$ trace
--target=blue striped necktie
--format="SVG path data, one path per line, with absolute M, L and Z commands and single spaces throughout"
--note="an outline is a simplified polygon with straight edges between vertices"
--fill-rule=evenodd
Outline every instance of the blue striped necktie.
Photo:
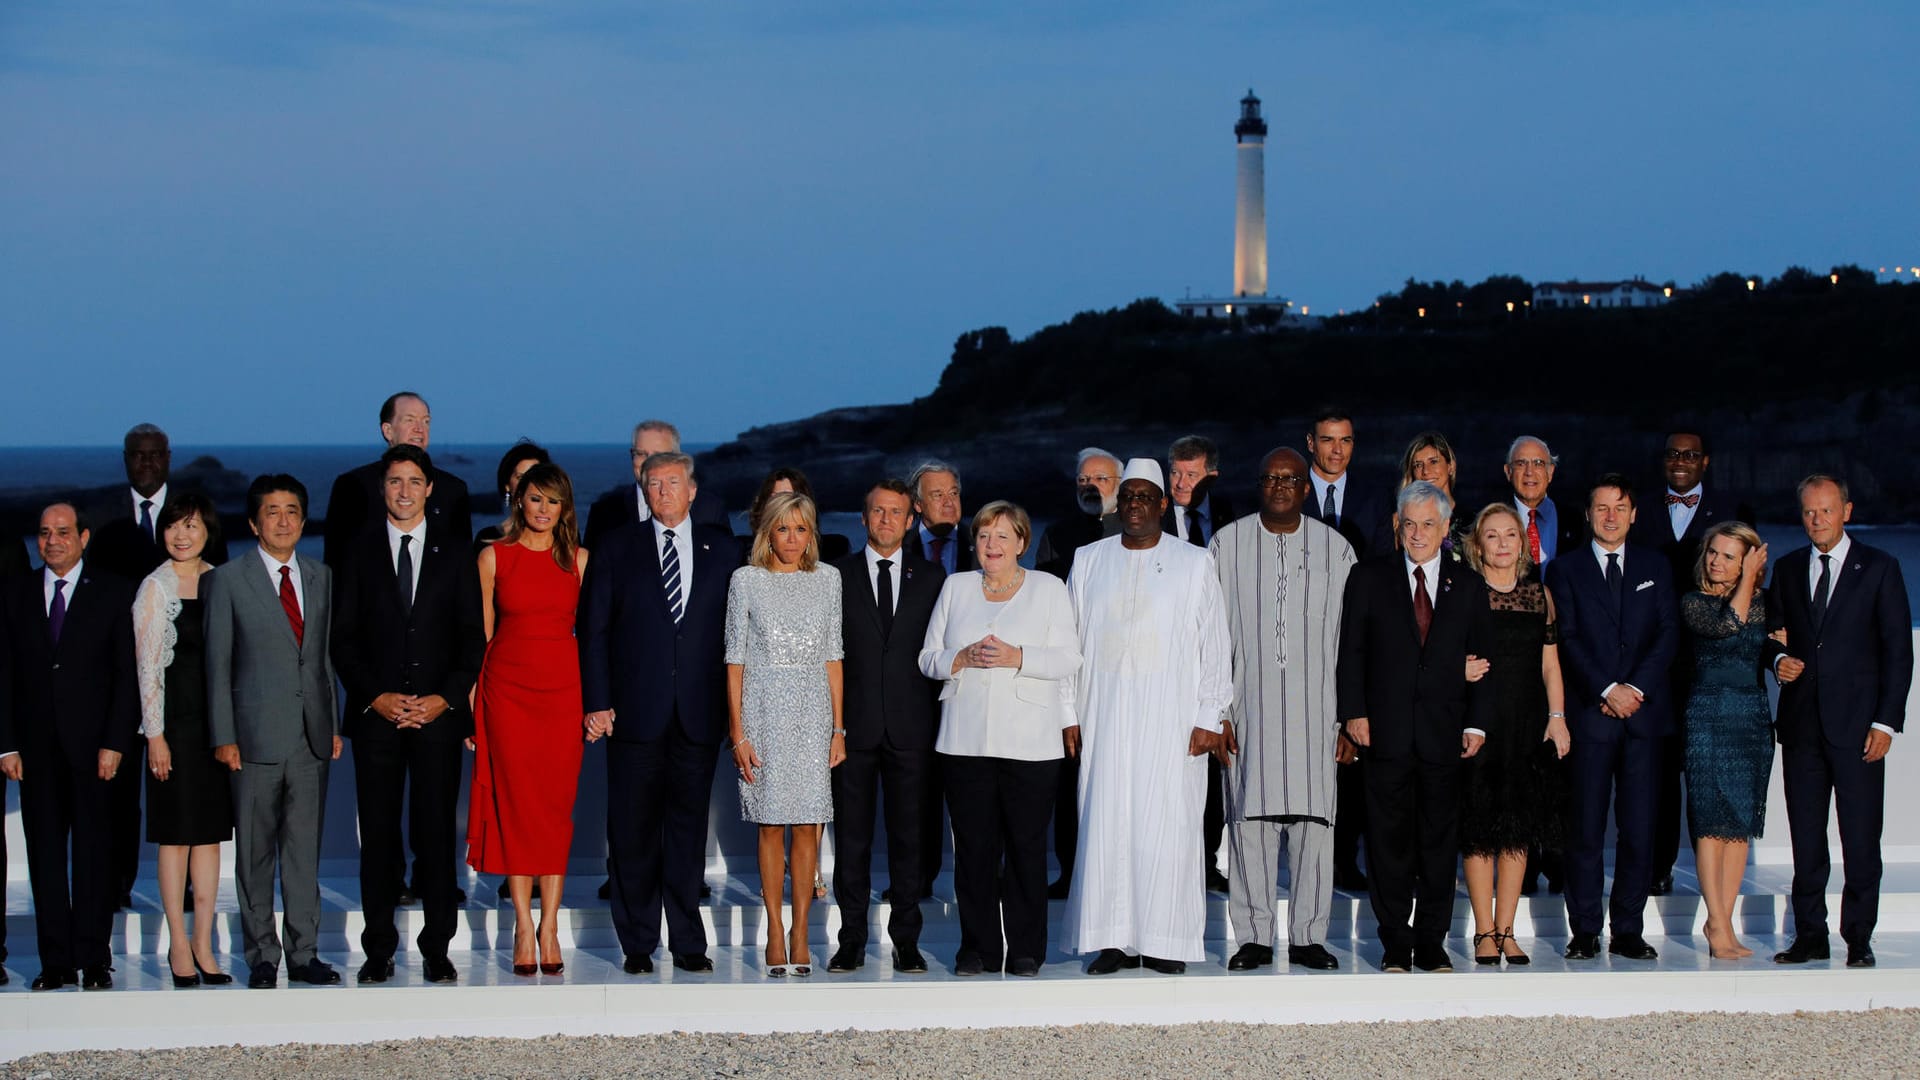
M 668 528 L 664 533 L 665 543 L 662 555 L 662 574 L 663 590 L 673 619 L 676 623 L 680 622 L 684 612 L 684 602 L 679 558 L 675 542 L 675 532 Z

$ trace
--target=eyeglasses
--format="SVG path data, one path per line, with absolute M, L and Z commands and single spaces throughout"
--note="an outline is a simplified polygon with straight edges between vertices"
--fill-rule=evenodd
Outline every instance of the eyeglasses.
M 1088 475 L 1084 474 L 1076 477 L 1076 485 L 1112 483 L 1116 478 L 1110 474 L 1096 475 Z
M 1259 484 L 1263 487 L 1283 487 L 1304 488 L 1308 482 L 1305 477 L 1294 474 L 1263 474 L 1259 479 Z
M 1679 461 L 1689 463 L 1697 463 L 1707 456 L 1701 451 L 1690 449 L 1682 450 L 1669 448 L 1664 451 L 1664 461 Z
M 1150 490 L 1136 490 L 1129 491 L 1123 490 L 1116 495 L 1116 501 L 1120 503 L 1134 503 L 1149 504 L 1157 501 L 1162 497 L 1159 492 Z
M 1548 468 L 1553 464 L 1549 459 L 1537 458 L 1530 459 L 1514 459 L 1509 462 L 1510 467 L 1518 469 L 1538 469 L 1543 470 Z

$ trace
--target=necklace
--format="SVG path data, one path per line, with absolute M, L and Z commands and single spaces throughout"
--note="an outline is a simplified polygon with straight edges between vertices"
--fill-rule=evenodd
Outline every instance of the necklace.
M 989 595 L 997 595 L 1007 593 L 1018 587 L 1024 577 L 1025 569 L 1017 569 L 1006 584 L 996 588 L 983 574 L 982 581 L 983 591 Z

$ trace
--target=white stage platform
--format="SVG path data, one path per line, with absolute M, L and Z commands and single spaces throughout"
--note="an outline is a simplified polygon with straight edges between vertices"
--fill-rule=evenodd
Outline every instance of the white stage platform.
M 923 948 L 934 970 L 922 976 L 895 973 L 884 933 L 887 906 L 875 904 L 867 967 L 850 975 L 825 974 L 839 920 L 830 902 L 816 903 L 812 928 L 813 977 L 765 978 L 756 881 L 719 880 L 707 911 L 716 971 L 695 977 L 673 970 L 663 947 L 654 976 L 626 976 L 605 904 L 593 897 L 598 877 L 573 878 L 562 926 L 567 966 L 563 976 L 516 977 L 510 972 L 511 910 L 492 903 L 492 879 L 473 879 L 453 953 L 462 980 L 455 986 L 425 985 L 410 951 L 398 956 L 399 976 L 385 986 L 354 986 L 361 923 L 354 881 L 328 879 L 321 956 L 342 971 L 343 987 L 245 991 L 230 884 L 224 884 L 218 945 L 236 986 L 175 991 L 169 983 L 163 920 L 150 888 L 136 896 L 136 911 L 119 915 L 114 991 L 29 993 L 27 985 L 38 969 L 24 884 L 8 889 L 10 985 L 0 989 L 0 1061 L 42 1051 L 238 1043 L 351 1042 L 443 1036 L 810 1030 L 1233 1021 L 1281 1023 L 1424 1019 L 1486 1015 L 1623 1015 L 1671 1010 L 1780 1011 L 1920 1006 L 1920 864 L 1889 864 L 1875 969 L 1847 970 L 1838 938 L 1834 960 L 1791 969 L 1770 963 L 1769 954 L 1787 943 L 1786 869 L 1755 867 L 1738 917 L 1755 958 L 1742 961 L 1710 961 L 1697 931 L 1704 912 L 1683 873 L 1680 894 L 1649 901 L 1647 936 L 1662 953 L 1654 964 L 1612 960 L 1571 963 L 1558 956 L 1568 933 L 1559 896 L 1524 898 L 1517 926 L 1535 960 L 1529 968 L 1482 968 L 1470 963 L 1470 915 L 1463 893 L 1456 906 L 1453 975 L 1384 976 L 1364 897 L 1338 896 L 1330 946 L 1343 967 L 1330 973 L 1277 967 L 1229 975 L 1223 965 L 1233 949 L 1222 897 L 1209 898 L 1209 959 L 1175 978 L 1138 970 L 1095 979 L 1082 974 L 1084 959 L 1054 951 L 1039 978 L 955 977 L 949 969 L 958 934 L 949 888 L 927 903 Z M 403 950 L 420 927 L 418 907 L 402 912 Z

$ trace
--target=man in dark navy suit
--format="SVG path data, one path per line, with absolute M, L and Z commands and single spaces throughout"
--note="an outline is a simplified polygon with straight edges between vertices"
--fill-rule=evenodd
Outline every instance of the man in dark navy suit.
M 871 488 L 863 505 L 867 540 L 862 549 L 837 561 L 843 592 L 846 759 L 832 771 L 836 855 L 833 885 L 841 920 L 839 946 L 829 963 L 828 972 L 847 973 L 864 965 L 867 941 L 872 852 L 877 806 L 884 805 L 891 907 L 888 929 L 896 972 L 921 973 L 927 966 L 917 947 L 922 921 L 920 909 L 926 784 L 936 768 L 934 746 L 939 726 L 938 683 L 919 672 L 918 656 L 945 574 L 932 562 L 906 552 L 901 544 L 913 521 L 911 488 L 902 480 L 888 479 Z
M 0 774 L 19 782 L 41 968 L 32 989 L 55 990 L 78 981 L 86 990 L 112 987 L 110 945 L 113 904 L 109 851 L 111 784 L 139 738 L 139 696 L 136 680 L 131 609 L 133 584 L 88 566 L 83 556 L 92 535 L 83 516 L 69 503 L 49 505 L 40 517 L 39 548 L 44 564 L 40 573 L 6 578 L 0 597 Z
M 1664 503 L 1637 517 L 1629 538 L 1636 545 L 1658 550 L 1667 557 L 1676 597 L 1695 590 L 1696 567 L 1707 530 L 1725 521 L 1755 522 L 1754 507 L 1736 502 L 1724 489 L 1703 483 L 1710 460 L 1707 438 L 1690 425 L 1676 427 L 1666 438 L 1660 462 L 1665 485 Z M 1675 733 L 1664 740 L 1657 774 L 1658 802 L 1656 810 L 1651 894 L 1664 896 L 1672 890 L 1674 865 L 1680 847 L 1685 736 L 1682 704 L 1692 684 L 1693 673 L 1688 650 L 1681 649 L 1673 666 L 1671 683 L 1675 705 Z
M 635 426 L 629 451 L 629 459 L 634 478 L 633 484 L 622 484 L 605 492 L 594 501 L 588 511 L 582 534 L 582 546 L 591 552 L 597 549 L 601 540 L 621 526 L 647 520 L 650 515 L 641 477 L 646 461 L 654 454 L 666 452 L 681 453 L 680 436 L 676 426 L 664 420 L 647 419 Z M 720 499 L 711 495 L 695 502 L 691 517 L 696 525 L 715 525 L 732 531 L 727 513 Z
M 1794 862 L 1791 892 L 1795 937 L 1791 947 L 1773 957 L 1782 964 L 1829 958 L 1826 892 L 1831 867 L 1827 838 L 1829 802 L 1836 804 L 1844 862 L 1840 928 L 1850 968 L 1874 966 L 1871 938 L 1877 920 L 1886 775 L 1885 758 L 1902 727 L 1913 671 L 1910 605 L 1898 560 L 1847 535 L 1852 506 L 1845 482 L 1817 473 L 1799 484 L 1802 523 L 1812 545 L 1787 554 L 1776 564 L 1766 606 L 1771 627 L 1785 633 L 1769 640 L 1769 662 L 1781 685 L 1776 721 Z
M 1656 550 L 1626 544 L 1636 514 L 1632 482 L 1620 473 L 1602 475 L 1589 490 L 1586 517 L 1592 540 L 1580 549 L 1562 549 L 1547 570 L 1547 583 L 1557 607 L 1561 660 L 1573 746 L 1568 758 L 1570 824 L 1565 889 L 1571 936 L 1565 955 L 1571 960 L 1595 958 L 1602 926 L 1603 863 L 1609 801 L 1617 831 L 1608 952 L 1628 959 L 1651 960 L 1658 954 L 1642 937 L 1644 910 L 1650 887 L 1656 780 L 1662 740 L 1671 734 L 1674 725 L 1670 673 L 1679 638 L 1677 606 L 1667 561 Z
M 651 973 L 664 912 L 674 967 L 696 973 L 713 971 L 699 909 L 712 782 L 726 723 L 724 628 L 729 579 L 739 563 L 740 548 L 728 529 L 693 523 L 689 513 L 697 493 L 692 457 L 671 451 L 650 455 L 642 475 L 649 511 L 648 521 L 619 527 L 601 540 L 583 584 L 577 624 L 587 740 L 607 738 L 609 879 L 613 919 L 629 975 Z

